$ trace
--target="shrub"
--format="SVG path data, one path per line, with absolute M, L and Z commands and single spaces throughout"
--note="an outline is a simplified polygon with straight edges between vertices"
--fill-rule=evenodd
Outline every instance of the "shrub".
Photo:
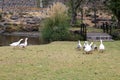
M 83 40 L 85 39 L 79 34 L 75 34 L 71 33 L 69 39 L 70 41 L 74 41 Z
M 112 31 L 112 35 L 113 39 L 118 40 L 120 40 L 120 29 L 116 29 Z
M 44 27 L 42 31 L 43 40 L 44 39 L 46 40 L 44 41 L 49 41 L 62 40 L 67 40 L 69 36 L 69 32 L 68 27 L 69 26 L 67 21 L 65 20 L 66 19 L 62 20 L 58 17 L 56 16 L 55 18 L 57 19 L 53 19 L 49 18 L 44 21 Z
M 42 36 L 44 40 L 50 42 L 50 41 L 61 40 L 68 40 L 68 39 L 70 35 L 69 30 L 68 31 L 69 24 L 68 20 L 67 11 L 66 12 L 67 8 L 65 8 L 65 5 L 61 3 L 54 3 L 53 6 L 52 5 L 50 9 L 48 9 L 48 13 L 46 13 L 50 16 L 48 18 L 43 21 L 43 27 L 44 25 L 42 32 Z

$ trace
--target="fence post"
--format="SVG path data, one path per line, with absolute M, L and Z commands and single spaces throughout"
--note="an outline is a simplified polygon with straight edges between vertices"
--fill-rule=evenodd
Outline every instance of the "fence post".
M 87 33 L 86 25 L 84 25 L 85 29 L 84 40 L 86 40 L 86 34 L 87 36 L 86 32 Z
M 102 25 L 101 24 L 100 29 L 104 30 L 103 29 L 103 22 Z
M 111 35 L 112 31 L 112 26 L 111 25 L 109 26 L 110 28 L 109 34 Z
M 80 27 L 81 28 L 80 31 L 81 36 L 85 39 L 83 40 L 86 40 L 86 31 L 87 33 L 86 28 L 86 26 L 83 22 Z
M 81 24 L 81 35 L 83 35 L 83 29 L 84 31 L 83 27 L 83 24 Z
M 108 22 L 105 22 L 106 30 L 107 34 L 108 33 L 109 27 Z
M 105 23 L 103 22 L 102 28 L 104 33 L 105 33 Z
M 112 33 L 112 29 L 113 23 L 111 23 L 110 26 L 110 30 L 109 34 L 111 35 Z

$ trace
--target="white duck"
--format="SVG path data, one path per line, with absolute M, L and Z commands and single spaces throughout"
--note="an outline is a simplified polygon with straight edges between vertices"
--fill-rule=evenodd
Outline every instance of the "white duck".
M 103 43 L 101 39 L 100 42 L 99 51 L 102 52 L 105 50 L 105 45 L 104 47 Z
M 20 39 L 19 41 L 11 43 L 11 44 L 9 45 L 14 47 L 18 46 L 23 39 Z
M 21 47 L 24 48 L 27 46 L 28 42 L 27 43 L 28 38 L 25 38 L 25 42 L 18 45 Z
M 80 44 L 80 40 L 79 39 L 77 49 L 79 49 L 79 51 L 82 47 L 81 42 Z
M 92 50 L 91 46 L 87 43 L 89 42 L 86 42 L 86 45 L 84 50 L 86 53 L 90 53 Z M 92 42 L 91 45 L 93 44 Z
M 89 41 L 85 41 L 83 45 L 83 49 L 85 49 L 86 45 L 88 42 Z

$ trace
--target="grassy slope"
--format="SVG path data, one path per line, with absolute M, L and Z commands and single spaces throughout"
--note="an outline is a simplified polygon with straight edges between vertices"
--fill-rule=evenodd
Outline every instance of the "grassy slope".
M 77 42 L 54 42 L 47 45 L 29 46 L 25 49 L 24 50 L 20 49 L 13 50 L 11 47 L 1 47 L 0 50 L 0 80 L 119 80 L 120 78 L 120 41 L 115 41 L 117 42 L 104 42 L 105 45 L 107 49 L 106 49 L 105 53 L 98 53 L 97 51 L 92 54 L 86 55 L 87 54 L 83 54 L 82 55 L 83 51 L 78 51 L 75 49 Z

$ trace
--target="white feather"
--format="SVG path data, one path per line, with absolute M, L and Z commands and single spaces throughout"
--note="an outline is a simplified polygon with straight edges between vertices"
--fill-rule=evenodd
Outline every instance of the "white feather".
M 25 42 L 20 44 L 19 45 L 19 46 L 24 48 L 25 47 L 27 46 L 28 42 L 27 43 L 28 38 L 25 38 Z
M 12 47 L 18 46 L 23 39 L 20 39 L 19 41 L 11 43 L 10 46 L 14 46 Z
M 100 42 L 99 51 L 102 52 L 105 50 L 105 45 L 104 47 L 103 43 L 101 39 Z
M 100 42 L 99 50 L 105 50 L 105 47 L 101 39 Z
M 79 39 L 77 48 L 80 49 L 82 48 L 82 46 L 80 42 L 80 41 Z
M 89 45 L 87 41 L 86 44 L 84 51 L 87 52 L 93 51 L 92 50 L 92 49 L 90 45 Z

